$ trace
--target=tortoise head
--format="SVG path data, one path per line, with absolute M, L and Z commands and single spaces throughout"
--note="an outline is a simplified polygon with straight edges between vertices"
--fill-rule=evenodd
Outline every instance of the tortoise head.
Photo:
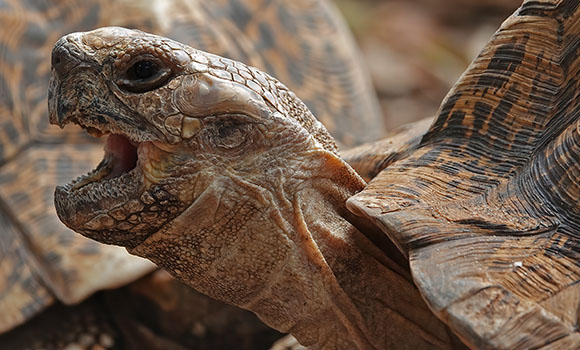
M 52 57 L 52 74 L 49 91 L 50 122 L 63 127 L 69 123 L 77 124 L 94 136 L 108 135 L 104 148 L 104 159 L 92 172 L 56 189 L 55 202 L 59 217 L 68 227 L 91 238 L 107 243 L 135 247 L 194 205 L 203 197 L 203 201 L 223 205 L 247 200 L 247 191 L 253 192 L 256 201 L 261 188 L 303 159 L 299 155 L 314 151 L 336 154 L 335 143 L 324 128 L 295 96 L 274 78 L 246 65 L 196 50 L 166 38 L 117 27 L 108 27 L 84 33 L 74 33 L 61 38 L 54 47 Z M 214 207 L 207 205 L 207 209 L 197 212 L 198 218 L 215 215 Z

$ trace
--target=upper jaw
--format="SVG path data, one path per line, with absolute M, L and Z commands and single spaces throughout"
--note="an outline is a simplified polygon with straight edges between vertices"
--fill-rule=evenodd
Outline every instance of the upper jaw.
M 52 67 L 48 95 L 49 122 L 62 128 L 68 124 L 72 123 L 80 126 L 94 136 L 102 134 L 122 134 L 136 144 L 147 141 L 164 141 L 165 137 L 161 132 L 147 123 L 147 120 L 125 105 L 112 91 L 113 86 L 108 82 L 111 78 L 107 63 L 99 59 L 95 55 L 90 53 L 90 48 L 82 43 L 82 33 L 74 33 L 61 38 L 54 47 L 52 54 Z
M 108 134 L 116 134 L 123 135 L 136 144 L 147 141 L 154 141 L 161 142 L 165 138 L 153 128 L 149 128 L 147 121 L 121 103 L 116 97 L 111 94 L 108 86 L 88 70 L 68 79 L 63 81 L 54 72 L 50 80 L 48 105 L 49 109 L 49 120 L 51 124 L 64 128 L 67 124 L 76 124 L 93 136 L 98 137 Z

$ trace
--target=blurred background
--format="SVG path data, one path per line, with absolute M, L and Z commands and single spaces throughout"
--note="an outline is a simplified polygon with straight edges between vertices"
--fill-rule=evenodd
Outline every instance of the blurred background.
M 440 103 L 447 92 L 505 19 L 521 4 L 519 0 L 335 0 L 336 5 L 345 17 L 355 36 L 372 77 L 386 120 L 387 131 L 402 125 L 426 117 L 435 115 Z

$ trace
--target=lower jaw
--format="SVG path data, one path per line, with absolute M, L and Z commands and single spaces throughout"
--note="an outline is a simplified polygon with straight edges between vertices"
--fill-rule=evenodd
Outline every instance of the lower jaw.
M 140 169 L 137 167 L 132 170 L 117 177 L 109 179 L 104 179 L 86 184 L 81 187 L 75 187 L 79 182 L 76 180 L 65 185 L 57 186 L 54 197 L 55 205 L 58 216 L 63 223 L 70 228 L 76 231 L 90 229 L 87 225 L 91 220 L 102 215 L 107 215 L 111 210 L 124 205 L 130 201 L 139 198 L 145 190 L 143 175 Z M 114 219 L 112 224 L 107 227 L 103 227 L 103 229 L 114 227 Z

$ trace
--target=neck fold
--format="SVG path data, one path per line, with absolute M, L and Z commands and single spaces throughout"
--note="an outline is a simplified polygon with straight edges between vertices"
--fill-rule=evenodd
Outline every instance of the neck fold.
M 417 349 L 450 348 L 450 338 L 446 327 L 430 312 L 412 283 L 407 266 L 401 266 L 355 227 L 356 219 L 345 207 L 346 200 L 366 185 L 348 166 L 334 167 L 327 164 L 321 168 L 328 171 L 320 171 L 308 181 L 301 179 L 297 188 L 286 188 L 283 193 L 293 193 L 292 199 L 280 198 L 276 208 L 285 208 L 276 212 L 285 224 L 282 228 L 295 246 L 294 251 L 284 268 L 258 298 L 245 307 L 255 312 L 267 323 L 280 330 L 291 333 L 304 345 L 316 349 Z

